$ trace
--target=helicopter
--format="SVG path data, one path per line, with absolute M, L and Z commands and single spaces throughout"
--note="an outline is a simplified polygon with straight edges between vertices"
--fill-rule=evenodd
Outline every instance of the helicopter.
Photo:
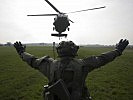
M 60 38 L 61 37 L 67 37 L 67 34 L 63 34 L 63 31 L 64 33 L 67 29 L 69 31 L 70 30 L 69 25 L 70 27 L 70 22 L 73 23 L 75 23 L 73 21 L 69 19 L 67 14 L 71 13 L 75 13 L 85 11 L 98 9 L 105 8 L 105 6 L 101 7 L 88 9 L 84 10 L 77 11 L 66 13 L 61 12 L 51 3 L 47 0 L 44 0 L 58 13 L 56 14 L 43 14 L 29 15 L 26 16 L 56 16 L 54 19 L 53 26 L 54 24 L 53 30 L 57 31 L 59 33 L 55 34 L 51 34 L 51 36 L 55 36 Z

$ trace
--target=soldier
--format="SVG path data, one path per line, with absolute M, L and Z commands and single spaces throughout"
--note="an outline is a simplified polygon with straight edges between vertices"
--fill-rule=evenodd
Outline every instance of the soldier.
M 115 50 L 108 52 L 102 54 L 98 56 L 91 56 L 83 59 L 79 59 L 75 58 L 77 56 L 77 52 L 79 48 L 80 47 L 76 45 L 71 41 L 64 41 L 60 42 L 58 46 L 56 47 L 58 55 L 61 58 L 57 60 L 54 60 L 54 59 L 47 56 L 45 56 L 41 58 L 37 58 L 34 56 L 30 54 L 25 52 L 25 50 L 26 46 L 22 45 L 21 42 L 17 42 L 13 44 L 21 58 L 28 63 L 31 67 L 36 69 L 43 73 L 48 79 L 49 81 L 47 88 L 45 85 L 45 92 L 44 90 L 45 100 L 91 100 L 87 87 L 85 83 L 85 79 L 86 79 L 88 73 L 95 69 L 100 67 L 112 61 L 117 57 L 121 55 L 124 50 L 129 43 L 128 40 L 124 39 L 126 40 L 121 39 L 119 43 L 116 46 Z

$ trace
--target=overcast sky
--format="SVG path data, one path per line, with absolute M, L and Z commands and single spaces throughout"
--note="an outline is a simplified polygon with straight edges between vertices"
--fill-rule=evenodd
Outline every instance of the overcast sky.
M 56 33 L 53 29 L 53 25 L 54 17 L 38 16 L 40 17 L 29 17 L 26 15 L 31 14 L 38 14 L 57 13 L 43 0 L 0 0 L 0 43 L 5 43 L 8 41 L 12 42 L 12 43 L 16 41 L 20 41 L 24 43 L 38 42 L 47 42 L 45 43 L 59 42 L 63 40 L 71 40 L 75 42 L 77 44 L 102 44 L 107 45 L 116 44 L 121 38 L 128 39 L 131 45 L 132 44 L 133 46 L 133 0 L 79 0 L 49 0 L 59 11 L 64 12 L 68 12 L 80 10 L 97 7 L 106 6 L 106 8 L 102 9 L 84 12 L 70 14 L 68 15 L 71 20 L 75 22 L 76 23 L 71 23 L 70 27 L 70 31 L 65 31 L 68 35 L 67 39 L 64 38 L 60 40 L 59 39 L 55 37 L 51 37 L 51 33 Z

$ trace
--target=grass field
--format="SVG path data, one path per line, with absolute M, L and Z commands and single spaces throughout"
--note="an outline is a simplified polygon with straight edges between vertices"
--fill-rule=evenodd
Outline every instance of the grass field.
M 24 62 L 20 59 L 15 50 L 13 47 L 0 47 L 0 100 L 40 100 L 44 99 L 42 97 L 43 85 L 47 84 L 47 79 L 39 72 L 38 71 L 31 68 Z M 89 73 L 86 81 L 90 91 L 93 100 L 133 100 L 133 50 L 129 49 L 126 49 L 124 53 L 121 57 L 119 57 L 114 61 L 104 66 Z M 83 58 L 92 55 L 97 55 L 107 51 L 112 50 L 112 48 L 83 48 L 83 47 L 79 50 L 79 54 L 78 58 Z M 50 55 L 51 57 L 53 56 L 51 47 L 27 47 L 27 52 L 39 57 L 46 55 Z

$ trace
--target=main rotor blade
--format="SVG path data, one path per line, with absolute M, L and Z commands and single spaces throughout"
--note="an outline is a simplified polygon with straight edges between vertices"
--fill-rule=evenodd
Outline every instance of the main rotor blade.
M 60 14 L 62 13 L 52 4 L 47 0 L 45 0 L 54 10 Z
M 94 8 L 83 10 L 71 12 L 65 13 L 63 14 L 75 13 L 84 11 L 93 10 L 105 8 L 105 6 L 102 7 Z
M 57 16 L 59 14 L 38 14 L 36 15 L 26 15 L 29 16 Z
M 69 19 L 70 22 L 75 23 L 73 21 Z

